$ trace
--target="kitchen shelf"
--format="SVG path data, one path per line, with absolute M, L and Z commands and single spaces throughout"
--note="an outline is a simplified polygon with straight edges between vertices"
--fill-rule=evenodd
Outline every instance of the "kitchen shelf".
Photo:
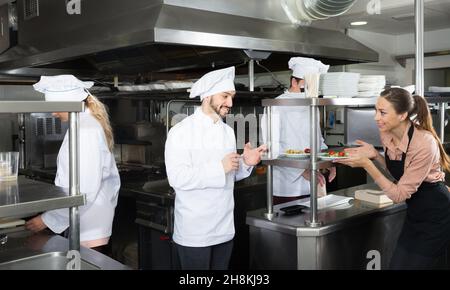
M 262 106 L 308 106 L 312 105 L 321 106 L 330 106 L 328 105 L 337 106 L 349 106 L 368 105 L 372 106 L 376 104 L 377 98 L 300 98 L 298 99 L 268 99 L 262 100 Z
M 0 113 L 41 113 L 64 112 L 80 112 L 84 111 L 84 102 L 60 102 L 38 101 L 0 101 Z
M 283 99 L 266 99 L 262 100 L 262 106 L 308 106 L 312 105 L 321 106 L 374 106 L 377 100 L 377 96 L 372 98 L 315 98 Z M 437 96 L 437 94 L 430 97 L 426 97 L 427 102 L 431 104 L 442 103 L 450 103 L 450 97 L 446 96 Z
M 25 178 L 24 176 L 19 176 L 17 181 L 0 181 L 0 218 L 7 217 L 22 216 L 36 214 L 48 210 L 80 206 L 85 205 L 85 195 L 81 195 L 69 196 L 69 189 L 59 187 L 49 184 Z
M 301 169 L 310 169 L 311 167 L 311 163 L 310 159 L 305 159 L 297 160 L 293 158 L 281 157 L 279 157 L 275 159 L 262 159 L 262 163 L 268 165 L 274 166 L 287 167 Z M 317 166 L 317 169 L 324 169 L 336 166 L 336 164 L 331 162 L 332 161 L 318 161 L 316 162 Z
M 429 104 L 446 103 L 450 103 L 450 97 L 425 97 L 425 98 Z

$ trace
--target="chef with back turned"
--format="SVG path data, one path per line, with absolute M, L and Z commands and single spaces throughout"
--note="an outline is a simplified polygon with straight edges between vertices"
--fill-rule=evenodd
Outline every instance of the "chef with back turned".
M 310 133 L 311 122 L 309 108 L 308 106 L 277 106 L 272 108 L 272 150 L 274 157 L 289 150 L 301 150 L 310 149 L 310 144 L 311 140 Z M 310 170 L 305 170 L 293 168 L 273 166 L 273 201 L 274 205 L 280 204 L 303 198 L 308 197 L 310 193 Z M 292 57 L 287 64 L 292 71 L 290 79 L 290 88 L 275 99 L 301 99 L 306 97 L 304 92 L 305 80 L 305 76 L 308 74 L 326 73 L 330 66 L 312 58 L 298 57 Z M 319 189 L 318 194 L 319 197 L 325 194 L 325 178 L 319 171 L 318 178 Z M 320 132 L 319 119 L 312 121 L 317 123 L 317 137 L 319 141 L 320 149 L 328 149 Z M 333 166 L 329 171 L 328 181 L 330 182 L 336 177 L 336 170 Z M 266 126 L 266 116 L 264 116 L 261 123 L 263 133 L 265 136 Z

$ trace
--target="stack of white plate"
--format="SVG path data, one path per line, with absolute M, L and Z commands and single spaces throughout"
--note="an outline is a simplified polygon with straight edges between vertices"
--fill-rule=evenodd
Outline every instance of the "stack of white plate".
M 191 81 L 167 81 L 169 82 L 165 82 L 165 86 L 169 89 L 183 89 L 190 88 L 192 87 L 194 83 Z
M 429 92 L 450 92 L 450 87 L 444 87 L 430 86 L 429 88 Z
M 358 89 L 358 96 L 361 97 L 372 97 L 379 96 L 380 93 L 384 90 L 386 83 L 386 77 L 383 75 L 361 75 L 359 80 Z
M 358 92 L 359 73 L 335 72 L 337 73 L 329 73 L 321 75 L 320 86 L 320 91 L 322 95 L 327 96 L 347 97 L 348 98 L 357 96 Z
M 143 91 L 162 90 L 167 90 L 167 87 L 163 84 L 158 83 L 154 83 L 152 84 L 132 85 L 126 85 L 120 86 L 118 87 L 119 91 Z

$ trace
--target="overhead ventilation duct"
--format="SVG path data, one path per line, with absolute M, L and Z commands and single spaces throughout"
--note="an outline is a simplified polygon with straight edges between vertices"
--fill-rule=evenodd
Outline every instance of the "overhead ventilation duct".
M 341 1 L 331 0 L 282 0 L 281 4 L 287 16 L 293 24 L 300 25 L 308 25 L 314 20 L 322 20 L 341 15 L 345 13 L 352 7 L 356 0 L 345 0 Z
M 18 44 L 0 55 L 0 73 L 13 74 L 44 73 L 41 69 L 54 70 L 76 69 L 79 74 L 97 74 L 104 75 L 153 73 L 176 74 L 200 74 L 212 68 L 244 64 L 249 59 L 244 50 L 272 52 L 263 63 L 270 71 L 285 70 L 290 56 L 311 56 L 331 65 L 378 61 L 378 53 L 340 32 L 312 27 L 297 27 L 288 19 L 280 1 L 266 0 L 189 0 L 149 0 L 115 1 L 108 0 L 80 1 L 80 15 L 67 14 L 66 1 L 42 0 L 17 0 L 19 36 Z M 337 0 L 323 1 L 290 1 L 286 2 L 297 18 L 301 7 L 309 19 L 316 19 L 322 14 L 337 15 L 346 11 L 354 1 L 343 1 L 346 5 L 339 4 Z

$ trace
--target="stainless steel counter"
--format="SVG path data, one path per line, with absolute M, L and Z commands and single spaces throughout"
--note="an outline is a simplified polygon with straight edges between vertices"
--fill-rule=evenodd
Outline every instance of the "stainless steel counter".
M 286 216 L 280 213 L 280 207 L 292 205 L 305 200 L 301 200 L 274 206 L 275 215 L 272 220 L 266 219 L 263 214 L 265 209 L 248 212 L 246 221 L 250 229 L 250 269 L 365 269 L 369 261 L 366 256 L 370 250 L 377 250 L 381 256 L 381 268 L 387 268 L 403 223 L 406 207 L 405 203 L 386 205 L 382 207 L 354 199 L 350 205 L 327 208 L 319 211 L 318 216 L 323 223 L 320 227 L 312 228 L 305 225 L 305 220 L 309 220 L 309 211 L 296 216 Z M 353 197 L 356 190 L 365 188 L 378 189 L 375 184 L 367 184 L 336 191 L 331 194 Z
M 25 270 L 64 270 L 71 259 L 67 258 L 66 255 L 69 248 L 69 241 L 61 236 L 52 234 L 45 233 L 33 234 L 30 231 L 14 229 L 9 231 L 2 231 L 8 236 L 6 244 L 0 245 L 0 269 L 8 269 L 12 270 L 16 269 Z M 130 268 L 96 251 L 87 248 L 81 247 L 80 253 L 81 257 L 81 270 L 129 270 Z
M 300 203 L 305 201 L 309 201 L 309 197 L 304 199 L 290 202 L 274 206 L 275 217 L 271 220 L 267 220 L 264 216 L 265 209 L 261 209 L 247 213 L 247 225 L 255 226 L 298 236 L 321 236 L 336 231 L 353 222 L 360 223 L 362 218 L 367 218 L 371 216 L 382 214 L 392 214 L 403 210 L 407 207 L 404 203 L 383 205 L 379 207 L 373 204 L 358 200 L 352 200 L 348 206 L 342 207 L 342 206 L 319 210 L 318 216 L 323 225 L 319 227 L 313 228 L 306 226 L 305 221 L 309 219 L 309 210 L 304 210 L 303 214 L 292 216 L 285 216 L 280 210 L 280 208 Z M 342 196 L 353 197 L 356 190 L 363 189 L 374 189 L 379 190 L 378 186 L 372 183 L 344 189 L 328 193 Z
M 85 204 L 85 195 L 69 196 L 69 190 L 46 183 L 28 179 L 22 176 L 19 176 L 17 181 L 0 181 L 0 217 L 12 217 L 32 215 L 33 214 L 48 210 L 76 206 L 80 206 Z

